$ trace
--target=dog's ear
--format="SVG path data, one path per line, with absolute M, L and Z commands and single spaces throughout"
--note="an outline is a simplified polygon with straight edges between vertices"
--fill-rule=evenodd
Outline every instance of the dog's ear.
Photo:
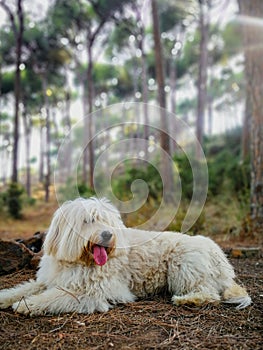
M 56 255 L 57 252 L 59 247 L 58 247 L 60 239 L 61 239 L 61 220 L 62 220 L 60 208 L 55 212 L 55 213 L 50 226 L 48 230 L 46 238 L 44 242 L 44 250 L 45 254 L 50 255 Z
M 59 260 L 71 261 L 76 261 L 79 257 L 82 251 L 85 241 L 82 236 L 81 232 L 84 222 L 82 207 L 76 201 L 74 206 L 72 206 L 72 202 L 69 201 L 64 203 L 55 213 L 47 234 L 46 239 L 44 245 L 44 253 L 48 255 L 53 255 Z

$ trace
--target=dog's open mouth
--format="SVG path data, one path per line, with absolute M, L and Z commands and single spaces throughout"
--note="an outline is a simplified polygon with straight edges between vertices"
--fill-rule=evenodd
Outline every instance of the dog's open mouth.
M 93 256 L 94 260 L 97 265 L 102 266 L 107 263 L 108 257 L 107 250 L 104 246 L 98 245 L 95 244 L 93 247 Z

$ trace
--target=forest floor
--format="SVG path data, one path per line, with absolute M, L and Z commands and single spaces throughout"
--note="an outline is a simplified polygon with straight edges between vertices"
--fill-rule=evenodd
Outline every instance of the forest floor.
M 91 315 L 67 314 L 56 316 L 30 317 L 17 314 L 10 309 L 0 311 L 0 349 L 6 350 L 27 349 L 37 350 L 52 349 L 64 349 L 68 350 L 83 349 L 175 349 L 262 349 L 263 337 L 263 278 L 262 274 L 263 268 L 262 254 L 256 258 L 230 259 L 237 273 L 238 281 L 246 286 L 254 304 L 243 310 L 237 310 L 232 306 L 222 304 L 214 305 L 209 304 L 199 308 L 182 306 L 178 307 L 173 306 L 167 297 L 156 297 L 124 305 L 119 305 L 107 313 L 96 313 Z M 0 278 L 1 288 L 10 287 L 24 280 L 34 277 L 34 272 L 30 270 L 23 270 Z

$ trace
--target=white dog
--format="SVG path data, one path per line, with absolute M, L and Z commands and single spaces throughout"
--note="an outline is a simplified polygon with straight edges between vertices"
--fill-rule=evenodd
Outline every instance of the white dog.
M 107 311 L 116 304 L 132 302 L 138 297 L 143 297 L 166 291 L 172 295 L 172 301 L 175 305 L 188 304 L 200 305 L 204 303 L 222 300 L 228 303 L 237 304 L 238 310 L 247 306 L 252 302 L 246 290 L 234 282 L 235 275 L 232 267 L 219 247 L 211 239 L 201 236 L 191 237 L 187 235 L 173 232 L 152 232 L 130 229 L 125 227 L 116 208 L 110 204 L 108 200 L 92 198 L 86 200 L 81 198 L 65 203 L 56 211 L 44 243 L 44 254 L 41 260 L 36 281 L 31 280 L 11 289 L 5 289 L 0 292 L 0 308 L 6 308 L 12 305 L 13 309 L 20 313 L 33 315 L 54 314 L 73 312 L 82 313 L 92 313 L 96 311 Z

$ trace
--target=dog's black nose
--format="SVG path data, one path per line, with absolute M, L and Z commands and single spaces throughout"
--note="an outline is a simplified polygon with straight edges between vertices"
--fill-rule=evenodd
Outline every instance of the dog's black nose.
M 113 234 L 108 231 L 103 231 L 101 234 L 101 236 L 104 242 L 105 241 L 109 241 L 111 239 L 112 235 Z

